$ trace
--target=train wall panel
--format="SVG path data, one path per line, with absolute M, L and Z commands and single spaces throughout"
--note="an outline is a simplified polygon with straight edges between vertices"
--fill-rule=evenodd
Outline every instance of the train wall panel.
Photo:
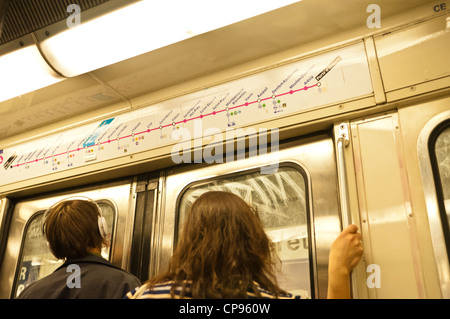
M 375 38 L 375 43 L 385 90 L 388 92 L 404 88 L 408 88 L 418 84 L 450 76 L 450 64 L 448 61 L 448 52 L 450 52 L 450 16 L 447 14 L 414 25 L 407 28 L 383 35 Z

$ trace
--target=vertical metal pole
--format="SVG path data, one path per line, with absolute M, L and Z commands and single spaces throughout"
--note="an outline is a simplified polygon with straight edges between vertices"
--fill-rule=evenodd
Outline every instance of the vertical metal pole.
M 342 218 L 342 225 L 344 229 L 351 224 L 351 217 L 350 210 L 348 202 L 348 187 L 346 175 L 346 166 L 344 152 L 345 147 L 348 147 L 349 144 L 348 127 L 346 123 L 343 123 L 339 125 L 338 135 L 339 134 L 337 141 L 338 159 L 339 181 L 340 203 Z
M 339 125 L 337 142 L 338 166 L 339 187 L 342 224 L 343 230 L 351 224 L 352 224 L 352 220 L 351 211 L 349 206 L 349 202 L 346 166 L 344 149 L 349 146 L 350 142 L 348 128 L 348 126 L 345 122 Z M 357 298 L 357 293 L 356 278 L 355 274 L 352 270 L 350 279 L 351 283 L 352 298 Z

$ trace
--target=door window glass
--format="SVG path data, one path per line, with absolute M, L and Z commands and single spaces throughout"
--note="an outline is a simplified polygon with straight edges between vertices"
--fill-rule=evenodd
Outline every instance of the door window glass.
M 307 185 L 304 172 L 298 166 L 286 166 L 282 165 L 274 174 L 261 174 L 260 169 L 234 175 L 211 179 L 206 181 L 191 184 L 181 195 L 178 207 L 178 225 L 177 230 L 181 230 L 187 213 L 195 200 L 202 194 L 208 191 L 225 191 L 233 193 L 239 196 L 252 206 L 256 206 L 258 213 L 267 233 L 274 243 L 279 256 L 282 262 L 281 270 L 277 277 L 281 287 L 289 292 L 311 298 L 311 278 L 309 254 L 309 223 Z
M 14 297 L 17 297 L 24 288 L 35 281 L 45 277 L 62 265 L 63 261 L 55 258 L 49 250 L 45 236 L 42 231 L 42 227 L 44 211 L 39 211 L 32 216 L 25 227 L 22 243 L 19 264 L 16 274 L 14 290 Z M 108 242 L 111 243 L 111 236 L 114 224 L 115 214 L 114 206 L 108 202 L 101 201 L 97 203 L 101 210 L 103 216 L 106 220 L 108 227 Z M 102 256 L 109 261 L 110 249 L 111 245 L 102 249 Z

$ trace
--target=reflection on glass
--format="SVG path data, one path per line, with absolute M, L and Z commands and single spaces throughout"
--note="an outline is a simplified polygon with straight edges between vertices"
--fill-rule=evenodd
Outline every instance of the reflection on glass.
M 17 297 L 25 287 L 37 280 L 45 277 L 57 269 L 65 261 L 56 259 L 50 251 L 45 236 L 42 231 L 43 218 L 44 212 L 40 211 L 33 215 L 28 223 L 24 233 L 24 238 L 22 246 L 22 252 L 16 277 L 15 293 L 14 296 Z M 108 227 L 108 242 L 111 243 L 111 235 L 114 223 L 114 216 L 115 210 L 109 203 L 103 202 L 97 202 L 100 208 L 103 216 L 106 220 Z M 110 245 L 102 249 L 102 255 L 105 259 L 109 259 L 110 251 Z
M 16 292 L 15 296 L 17 297 L 24 288 L 35 281 L 48 275 L 63 263 L 62 261 L 55 258 L 49 250 L 45 237 L 42 231 L 43 216 L 43 212 L 36 214 L 25 231 L 25 239 L 23 243 L 22 258 L 16 280 Z
M 179 223 L 178 230 L 181 230 L 187 213 L 195 200 L 202 194 L 208 191 L 228 191 L 239 196 L 252 206 L 256 208 L 263 224 L 268 234 L 276 246 L 282 265 L 278 278 L 281 288 L 306 297 L 311 297 L 310 284 L 310 272 L 308 246 L 307 213 L 306 181 L 300 171 L 292 166 L 280 167 L 275 174 L 261 174 L 260 170 L 208 181 L 201 184 L 195 184 L 188 188 L 182 195 L 179 207 Z
M 441 133 L 436 140 L 435 147 L 435 151 L 436 157 L 441 183 L 443 194 L 444 203 L 448 222 L 450 228 L 450 127 L 441 132 Z

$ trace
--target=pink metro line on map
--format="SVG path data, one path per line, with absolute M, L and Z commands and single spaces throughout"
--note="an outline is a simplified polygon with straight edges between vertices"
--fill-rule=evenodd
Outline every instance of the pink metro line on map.
M 258 102 L 259 108 L 266 107 L 263 101 L 272 100 L 288 94 L 292 94 L 310 89 L 316 87 L 320 87 L 320 81 L 315 84 L 310 86 L 305 86 L 301 88 L 276 95 L 271 96 L 234 106 L 225 108 L 196 116 L 184 119 L 180 121 L 167 124 L 122 136 L 118 136 L 117 138 L 110 139 L 100 142 L 95 142 L 104 128 L 113 122 L 114 118 L 102 121 L 94 133 L 87 138 L 82 147 L 78 147 L 64 152 L 54 154 L 44 157 L 34 159 L 36 160 L 27 161 L 29 157 L 33 157 L 33 154 L 23 160 L 26 162 L 16 164 L 11 166 L 12 168 L 43 161 L 60 156 L 82 151 L 92 147 L 112 143 L 114 142 L 154 131 L 161 130 L 168 127 L 172 127 L 176 125 L 183 124 L 198 119 L 202 119 L 206 117 L 226 112 L 227 117 L 233 116 L 231 110 L 238 109 L 245 106 L 249 106 Z M 277 108 L 281 108 L 283 106 L 274 106 L 274 113 L 278 113 Z M 238 113 L 234 113 L 235 117 Z M 120 127 L 117 125 L 116 129 Z M 125 129 L 123 126 L 122 131 Z

